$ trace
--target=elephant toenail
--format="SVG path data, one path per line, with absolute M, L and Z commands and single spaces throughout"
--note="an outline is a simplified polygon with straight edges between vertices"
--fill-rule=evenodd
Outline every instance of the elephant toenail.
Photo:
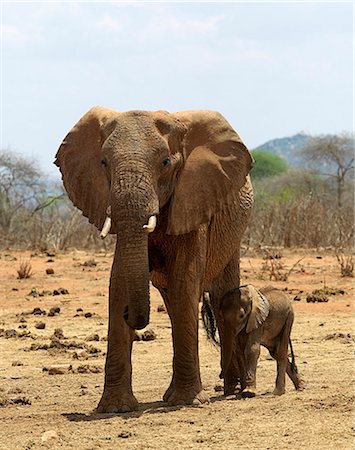
M 114 405 L 110 405 L 109 407 L 108 405 L 106 412 L 109 413 L 115 413 L 119 412 L 118 408 Z

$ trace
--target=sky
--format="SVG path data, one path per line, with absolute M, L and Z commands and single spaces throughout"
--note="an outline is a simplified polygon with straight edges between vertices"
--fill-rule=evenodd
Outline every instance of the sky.
M 221 111 L 251 150 L 271 139 L 294 135 L 299 132 L 319 134 L 353 131 L 353 75 L 353 2 L 347 2 L 145 2 L 12 2 L 1 1 L 1 148 L 18 152 L 29 158 L 34 158 L 49 178 L 59 178 L 59 173 L 53 162 L 56 151 L 67 132 L 92 106 L 99 105 L 119 111 L 136 109 L 177 111 L 188 109 L 208 109 Z

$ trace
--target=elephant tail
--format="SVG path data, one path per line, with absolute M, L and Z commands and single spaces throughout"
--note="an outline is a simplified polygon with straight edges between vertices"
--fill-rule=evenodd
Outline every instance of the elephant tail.
M 291 369 L 293 373 L 298 373 L 298 370 L 295 361 L 295 357 L 294 353 L 291 339 L 289 339 L 289 343 L 291 355 Z
M 208 339 L 212 340 L 213 344 L 220 346 L 220 342 L 217 338 L 217 331 L 216 320 L 212 309 L 208 292 L 203 292 L 203 302 L 201 312 L 202 320 L 206 333 Z

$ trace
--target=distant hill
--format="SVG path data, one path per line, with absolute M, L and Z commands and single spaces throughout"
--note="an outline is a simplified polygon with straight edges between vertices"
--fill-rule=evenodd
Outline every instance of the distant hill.
M 289 165 L 298 166 L 302 166 L 306 163 L 302 160 L 298 154 L 298 151 L 303 147 L 306 142 L 310 137 L 309 135 L 303 133 L 299 133 L 295 135 L 290 137 L 279 138 L 268 141 L 252 150 L 263 150 L 274 154 L 283 158 Z

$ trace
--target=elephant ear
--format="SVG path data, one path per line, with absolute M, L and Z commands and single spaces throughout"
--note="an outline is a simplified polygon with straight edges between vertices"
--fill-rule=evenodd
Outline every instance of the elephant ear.
M 182 111 L 172 115 L 185 126 L 186 131 L 183 143 L 183 150 L 184 166 L 179 175 L 170 207 L 167 233 L 175 235 L 187 233 L 198 228 L 201 224 L 209 222 L 213 215 L 220 211 L 227 202 L 230 194 L 239 191 L 244 185 L 253 160 L 247 148 L 238 135 L 222 115 L 213 111 Z
M 75 206 L 79 208 L 82 212 L 97 228 L 101 229 L 103 225 L 109 200 L 110 185 L 101 163 L 102 155 L 102 146 L 105 140 L 113 130 L 118 117 L 120 113 L 101 107 L 94 107 L 87 112 L 71 130 L 64 139 L 61 144 L 56 155 L 55 163 L 60 169 L 64 185 L 69 197 Z
M 249 285 L 244 288 L 241 288 L 241 291 L 246 290 L 246 294 L 251 301 L 252 304 L 246 328 L 246 332 L 249 333 L 254 330 L 264 323 L 269 314 L 269 303 L 265 296 L 259 291 L 251 285 Z

